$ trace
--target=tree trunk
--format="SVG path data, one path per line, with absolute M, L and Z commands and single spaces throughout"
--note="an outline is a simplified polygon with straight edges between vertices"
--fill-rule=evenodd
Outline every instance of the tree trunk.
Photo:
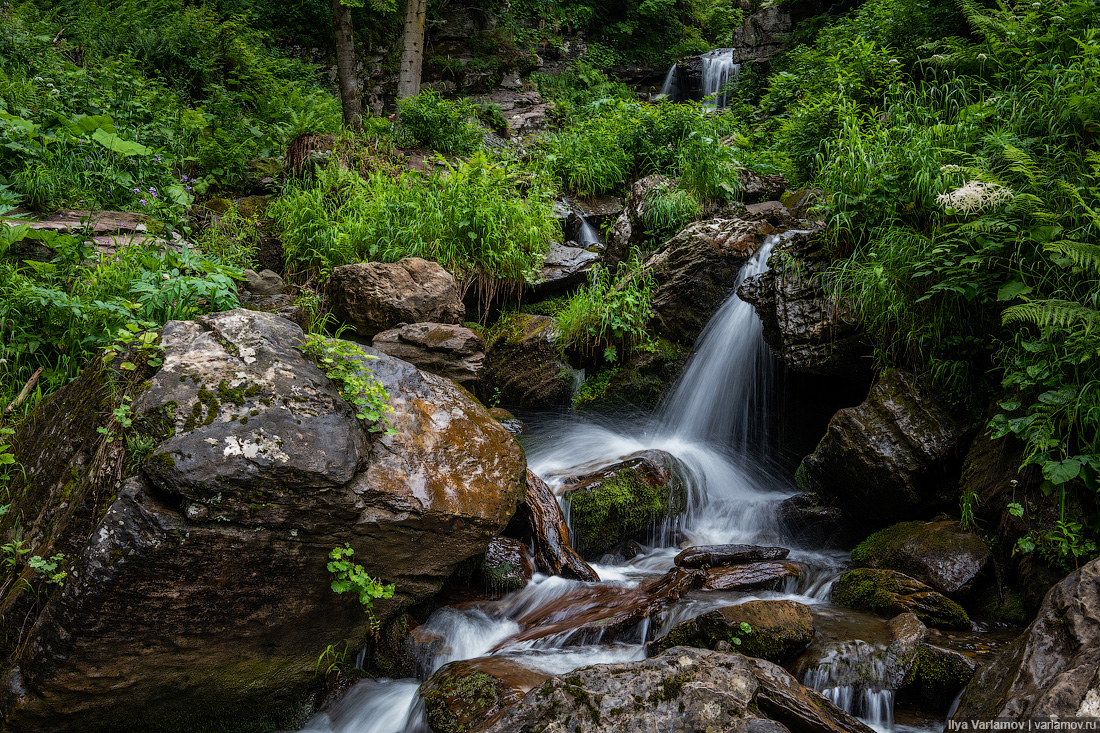
M 406 9 L 397 94 L 399 100 L 419 93 L 423 55 L 427 0 L 406 0 Z
M 361 129 L 361 106 L 358 81 L 355 72 L 356 65 L 351 12 L 351 8 L 345 5 L 339 0 L 333 0 L 333 18 L 338 76 L 344 124 L 354 129 Z

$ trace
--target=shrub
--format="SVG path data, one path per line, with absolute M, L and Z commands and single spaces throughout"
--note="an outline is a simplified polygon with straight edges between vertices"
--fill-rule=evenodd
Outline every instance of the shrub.
M 702 213 L 702 208 L 696 198 L 686 190 L 669 186 L 657 186 L 648 193 L 643 218 L 647 236 L 659 242 L 674 234 Z
M 442 153 L 465 155 L 472 153 L 481 146 L 482 135 L 477 125 L 470 120 L 478 114 L 475 106 L 467 100 L 447 100 L 433 90 L 426 90 L 417 95 L 400 101 L 399 106 L 402 125 L 417 143 Z
M 588 287 L 575 292 L 558 315 L 561 330 L 560 343 L 566 348 L 574 349 L 586 355 L 601 355 L 605 361 L 612 361 L 650 343 L 651 339 L 646 329 L 652 314 L 652 297 L 657 286 L 650 273 L 637 260 L 620 264 L 613 278 L 607 267 L 597 267 L 591 272 Z

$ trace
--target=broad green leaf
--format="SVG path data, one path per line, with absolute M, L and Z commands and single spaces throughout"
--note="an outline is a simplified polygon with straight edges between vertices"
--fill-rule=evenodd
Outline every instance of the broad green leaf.
M 1003 302 L 1008 301 L 1020 296 L 1029 294 L 1034 289 L 1018 281 L 1013 281 L 1001 286 L 997 293 L 997 302 Z
M 148 156 L 152 153 L 151 149 L 136 142 L 124 140 L 116 134 L 108 132 L 102 129 L 97 129 L 92 136 L 92 139 L 110 151 L 118 153 L 124 157 L 130 157 L 135 155 Z

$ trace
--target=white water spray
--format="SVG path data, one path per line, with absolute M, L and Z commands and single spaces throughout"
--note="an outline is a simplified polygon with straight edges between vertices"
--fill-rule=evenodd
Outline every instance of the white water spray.
M 716 49 L 702 55 L 702 91 L 704 104 L 707 108 L 714 109 L 726 106 L 728 102 L 724 89 L 730 78 L 739 75 L 740 65 L 733 62 L 735 49 Z

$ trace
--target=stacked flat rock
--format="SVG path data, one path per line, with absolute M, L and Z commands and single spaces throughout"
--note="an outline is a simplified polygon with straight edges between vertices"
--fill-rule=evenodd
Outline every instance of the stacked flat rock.
M 692 568 L 715 567 L 774 561 L 786 558 L 790 552 L 788 548 L 733 544 L 726 545 L 706 545 L 687 548 L 678 554 L 674 561 L 676 566 Z

